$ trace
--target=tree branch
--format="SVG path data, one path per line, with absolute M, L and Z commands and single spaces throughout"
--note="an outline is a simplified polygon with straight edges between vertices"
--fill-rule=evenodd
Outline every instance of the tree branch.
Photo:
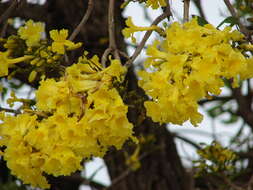
M 201 105 L 205 105 L 203 104 L 211 102 L 216 101 L 221 101 L 225 102 L 233 99 L 233 97 L 231 96 L 216 96 L 212 97 L 212 99 L 204 99 L 199 101 L 198 104 Z
M 2 111 L 6 112 L 13 113 L 16 115 L 20 114 L 22 113 L 18 110 L 11 109 L 7 108 L 0 107 L 0 113 Z
M 189 12 L 190 4 L 190 0 L 184 0 L 184 10 L 183 21 L 184 23 L 189 21 Z
M 75 29 L 71 35 L 70 34 L 69 40 L 73 41 L 77 35 L 78 35 L 82 28 L 87 22 L 90 16 L 94 6 L 94 4 L 93 0 L 89 0 L 87 10 L 78 26 Z
M 18 4 L 18 0 L 12 0 L 11 3 L 11 4 L 8 8 L 0 17 L 0 24 L 6 20 L 7 20 L 10 15 L 17 6 Z
M 192 145 L 193 147 L 197 149 L 201 149 L 201 147 L 199 145 L 187 138 L 179 135 L 176 133 L 172 133 L 171 132 L 172 136 L 185 142 L 188 144 Z
M 247 29 L 240 21 L 240 19 L 234 8 L 230 2 L 230 0 L 224 0 L 224 2 L 232 16 L 237 19 L 238 23 L 238 25 L 242 33 L 243 33 L 249 40 L 250 36 L 249 37 L 250 33 Z
M 141 52 L 145 45 L 147 41 L 151 35 L 153 31 L 151 30 L 150 30 L 146 32 L 141 42 L 137 47 L 135 51 L 128 61 L 127 61 L 125 65 L 126 67 L 130 67 L 130 66 L 135 60 Z M 152 27 L 152 25 L 156 25 L 160 23 L 163 19 L 167 18 L 167 17 L 172 15 L 170 8 L 170 7 L 169 3 L 168 3 L 164 13 L 159 16 L 155 19 L 151 25 Z
M 107 57 L 112 51 L 115 58 L 119 60 L 120 60 L 120 56 L 117 48 L 115 36 L 115 22 L 114 18 L 115 0 L 109 0 L 108 17 L 108 23 L 109 41 L 109 46 L 105 51 L 102 57 L 102 65 L 105 65 L 106 59 L 107 61 Z
M 20 17 L 24 19 L 32 19 L 38 21 L 44 21 L 46 22 L 48 18 L 48 15 L 46 15 L 46 10 L 47 6 L 46 3 L 43 5 L 27 3 L 26 0 L 21 0 L 22 2 L 21 6 L 18 7 L 16 11 L 11 11 L 9 17 Z M 0 3 L 0 12 L 5 12 L 9 7 L 9 2 L 4 2 L 6 3 Z
M 205 12 L 204 14 L 203 8 L 201 4 L 201 0 L 193 0 L 193 1 L 197 8 L 201 17 L 204 17 L 202 18 L 206 19 Z

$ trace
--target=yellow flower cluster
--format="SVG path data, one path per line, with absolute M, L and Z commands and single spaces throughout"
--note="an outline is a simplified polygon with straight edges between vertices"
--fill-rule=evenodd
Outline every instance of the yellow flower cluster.
M 0 124 L 0 146 L 7 146 L 2 154 L 13 174 L 26 183 L 36 187 L 49 188 L 49 185 L 44 174 L 48 174 L 56 176 L 63 175 L 69 175 L 73 172 L 82 168 L 81 161 L 96 156 L 103 157 L 109 147 L 113 146 L 120 149 L 124 142 L 130 138 L 134 139 L 132 132 L 133 125 L 129 123 L 126 115 L 128 110 L 127 106 L 123 102 L 118 92 L 113 86 L 115 81 L 119 82 L 123 80 L 126 69 L 116 60 L 111 60 L 111 65 L 106 68 L 102 68 L 96 55 L 89 60 L 84 56 L 79 59 L 78 63 L 71 66 L 66 69 L 65 76 L 58 81 L 51 79 L 42 80 L 39 88 L 36 93 L 36 104 L 37 110 L 35 110 L 15 116 L 2 115 L 3 124 Z
M 146 3 L 146 5 L 152 7 L 154 9 L 158 9 L 156 8 L 162 7 L 167 5 L 166 2 L 166 0 L 147 0 Z
M 232 151 L 227 148 L 222 147 L 222 145 L 215 141 L 210 145 L 205 146 L 203 149 L 198 150 L 197 152 L 200 157 L 199 159 L 193 162 L 197 165 L 194 167 L 198 168 L 197 176 L 203 176 L 203 174 L 211 173 L 215 173 L 219 175 L 222 172 L 226 171 L 226 173 L 234 169 L 235 168 L 235 164 L 234 164 L 237 157 L 237 155 Z
M 237 31 L 231 31 L 231 27 L 227 27 L 222 31 L 218 30 L 210 24 L 203 26 L 199 26 L 196 19 L 182 25 L 176 22 L 166 29 L 166 39 L 162 41 L 155 41 L 152 45 L 148 47 L 147 52 L 148 57 L 145 64 L 146 70 L 139 72 L 140 79 L 139 84 L 145 91 L 148 96 L 152 99 L 144 103 L 148 114 L 155 122 L 181 124 L 189 119 L 193 125 L 197 125 L 202 120 L 202 116 L 198 111 L 198 106 L 197 102 L 202 98 L 207 98 L 211 95 L 219 95 L 224 84 L 222 78 L 233 79 L 233 85 L 236 86 L 239 79 L 244 79 L 253 76 L 253 70 L 247 68 L 252 68 L 253 63 L 252 58 L 246 58 L 238 47 L 238 41 L 243 41 L 243 35 Z
M 45 35 L 44 25 L 40 22 L 34 22 L 30 20 L 23 26 L 18 29 L 17 35 L 12 35 L 7 39 L 3 39 L 5 42 L 3 46 L 7 51 L 0 52 L 0 77 L 8 75 L 8 69 L 18 63 L 26 61 L 26 63 L 33 65 L 34 70 L 31 73 L 29 77 L 29 82 L 32 82 L 36 77 L 37 71 L 42 72 L 48 64 L 55 65 L 59 64 L 59 61 L 64 54 L 65 54 L 66 50 L 74 50 L 82 46 L 82 43 L 75 43 L 67 39 L 68 35 L 68 30 L 63 29 L 59 31 L 57 30 L 50 30 L 50 37 L 52 41 L 48 40 Z

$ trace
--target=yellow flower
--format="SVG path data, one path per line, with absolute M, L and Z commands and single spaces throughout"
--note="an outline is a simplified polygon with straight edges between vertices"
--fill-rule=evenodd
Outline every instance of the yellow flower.
M 140 160 L 139 156 L 140 158 L 140 145 L 137 145 L 137 146 L 132 155 L 129 156 L 126 152 L 126 156 L 127 158 L 126 161 L 126 165 L 131 169 L 134 171 L 138 170 L 141 166 Z
M 73 65 L 66 69 L 65 76 L 58 80 L 50 79 L 42 80 L 36 94 L 36 110 L 29 110 L 30 115 L 26 113 L 15 116 L 10 116 L 0 113 L 0 146 L 5 146 L 4 151 L 0 153 L 4 158 L 13 175 L 15 175 L 26 184 L 30 184 L 35 187 L 46 188 L 50 187 L 44 175 L 48 174 L 53 176 L 68 175 L 78 170 L 82 169 L 81 161 L 89 159 L 93 156 L 103 157 L 109 148 L 113 146 L 120 149 L 126 140 L 130 138 L 134 140 L 133 134 L 133 125 L 128 121 L 127 116 L 128 108 L 124 103 L 114 85 L 114 80 L 122 83 L 126 70 L 117 60 L 111 60 L 111 65 L 106 68 L 102 67 L 97 56 L 89 59 L 84 56 L 79 59 L 79 63 Z
M 40 22 L 34 22 L 31 20 L 30 20 L 25 23 L 25 26 L 19 28 L 18 33 L 20 37 L 20 38 L 25 40 L 28 47 L 36 46 L 38 45 L 43 33 L 44 33 L 44 25 Z
M 43 155 L 39 154 L 36 150 L 31 144 L 24 140 L 24 137 L 39 123 L 36 121 L 37 117 L 35 116 L 31 116 L 27 114 L 21 114 L 16 117 L 7 115 L 3 117 L 3 123 L 0 124 L 0 137 L 1 135 L 0 144 L 2 146 L 7 146 L 3 153 L 3 157 L 7 162 L 7 166 L 11 169 L 11 173 L 16 176 L 20 179 L 26 184 L 30 184 L 35 187 L 49 188 L 49 185 L 46 180 L 42 173 L 44 172 L 40 169 L 43 164 L 44 160 Z
M 10 53 L 11 52 L 7 51 L 5 52 L 0 52 L 0 77 L 5 76 L 9 75 L 8 74 L 8 69 L 10 65 L 21 62 L 28 60 L 32 58 L 32 56 L 25 56 L 17 58 L 14 58 L 12 59 L 8 57 Z
M 156 9 L 160 7 L 166 6 L 166 1 L 164 0 L 147 0 L 146 5 L 149 6 L 150 6 L 154 9 Z
M 0 52 L 0 77 L 5 76 L 9 75 L 8 74 L 8 67 L 10 63 L 10 59 L 8 58 L 9 52 Z
M 50 36 L 53 40 L 52 47 L 52 51 L 60 54 L 64 54 L 65 52 L 65 47 L 71 50 L 79 48 L 79 47 L 83 44 L 79 43 L 76 44 L 68 40 L 67 41 L 68 34 L 68 30 L 64 29 L 63 29 L 59 31 L 55 30 L 51 30 L 50 32 Z
M 131 37 L 132 42 L 135 43 L 136 43 L 136 38 L 134 37 L 134 33 L 137 32 L 141 31 L 156 30 L 160 30 L 160 28 L 156 26 L 144 27 L 140 27 L 135 25 L 132 20 L 132 17 L 128 17 L 126 21 L 126 24 L 127 28 L 125 28 L 122 30 L 122 34 L 127 38 Z
M 237 156 L 233 151 L 228 149 L 229 148 L 222 147 L 222 145 L 217 142 L 213 141 L 211 145 L 207 145 L 201 149 L 200 148 L 197 152 L 200 158 L 199 159 L 194 161 L 197 165 L 194 167 L 198 168 L 197 176 L 198 175 L 212 173 L 218 173 L 222 171 L 226 170 L 226 172 L 233 172 L 235 168 L 234 164 L 235 160 L 236 162 Z
M 146 49 L 148 57 L 145 64 L 145 70 L 139 72 L 140 79 L 139 84 L 152 99 L 144 103 L 147 110 L 147 115 L 151 117 L 155 122 L 181 124 L 189 119 L 193 125 L 197 125 L 202 120 L 202 116 L 198 111 L 198 106 L 197 102 L 202 98 L 208 97 L 210 94 L 219 95 L 223 86 L 223 78 L 234 79 L 234 86 L 238 85 L 238 77 L 245 78 L 252 76 L 252 72 L 247 71 L 252 67 L 252 62 L 243 55 L 238 47 L 232 47 L 232 41 L 243 41 L 243 35 L 236 31 L 231 31 L 230 27 L 225 28 L 222 32 L 218 30 L 210 24 L 203 26 L 199 26 L 196 19 L 182 25 L 176 22 L 166 29 L 166 39 L 160 41 L 156 41 Z

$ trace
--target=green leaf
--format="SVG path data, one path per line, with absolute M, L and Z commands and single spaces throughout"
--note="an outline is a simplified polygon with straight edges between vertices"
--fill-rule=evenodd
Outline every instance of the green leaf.
M 237 24 L 238 24 L 238 19 L 234 17 L 230 16 L 231 17 L 228 17 L 221 22 L 217 27 L 218 30 L 219 28 L 220 27 L 224 24 L 226 23 L 231 25 L 229 26 L 231 27 Z
M 197 15 L 192 15 L 193 18 L 197 18 L 198 24 L 201 26 L 205 26 L 203 25 L 209 24 L 204 18 Z

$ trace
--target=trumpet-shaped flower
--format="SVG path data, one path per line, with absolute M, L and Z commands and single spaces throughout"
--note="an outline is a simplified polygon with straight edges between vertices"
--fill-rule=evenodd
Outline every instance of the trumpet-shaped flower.
M 122 30 L 122 34 L 127 38 L 131 38 L 132 42 L 135 43 L 136 43 L 136 38 L 134 37 L 134 33 L 136 32 L 143 31 L 156 30 L 160 30 L 160 28 L 156 26 L 144 27 L 140 27 L 135 25 L 132 20 L 132 17 L 128 17 L 126 21 L 126 24 L 127 28 L 125 28 Z
M 83 44 L 79 43 L 76 44 L 67 39 L 68 35 L 68 30 L 64 29 L 63 29 L 59 31 L 55 30 L 51 30 L 50 33 L 50 37 L 51 37 L 53 41 L 52 46 L 52 51 L 60 54 L 64 54 L 65 52 L 65 47 L 72 50 L 78 48 Z
M 36 94 L 36 110 L 30 110 L 31 114 L 24 113 L 17 116 L 10 116 L 0 113 L 0 146 L 5 146 L 4 151 L 0 153 L 6 161 L 13 174 L 26 183 L 36 187 L 46 188 L 50 187 L 44 174 L 56 176 L 65 175 L 69 175 L 74 172 L 82 169 L 81 161 L 96 156 L 103 157 L 108 149 L 112 146 L 120 149 L 125 141 L 130 138 L 135 139 L 132 135 L 133 131 L 133 126 L 128 120 L 126 116 L 128 109 L 124 103 L 114 85 L 114 81 L 121 82 L 123 80 L 126 70 L 117 60 L 111 60 L 111 64 L 108 68 L 104 68 L 100 65 L 97 55 L 90 59 L 84 56 L 79 59 L 79 63 L 73 65 L 67 68 L 64 77 L 58 80 L 50 79 L 42 80 Z
M 151 117 L 154 121 L 162 123 L 170 123 L 181 124 L 189 119 L 192 124 L 196 125 L 202 120 L 202 116 L 198 111 L 198 107 L 197 102 L 202 98 L 210 96 L 210 94 L 219 95 L 223 86 L 224 86 L 222 78 L 233 79 L 236 87 L 239 76 L 243 79 L 252 76 L 253 71 L 248 68 L 252 68 L 252 58 L 246 58 L 237 47 L 232 47 L 232 42 L 243 40 L 243 35 L 236 31 L 231 31 L 230 26 L 221 31 L 209 24 L 204 26 L 199 26 L 196 19 L 182 25 L 176 22 L 166 29 L 166 39 L 161 41 L 155 41 L 152 45 L 148 47 L 147 52 L 148 57 L 145 64 L 146 70 L 139 72 L 140 79 L 139 84 L 152 99 L 144 103 L 147 110 L 147 115 Z
M 0 52 L 0 77 L 5 76 L 9 75 L 8 74 L 8 70 L 9 66 L 13 64 L 22 62 L 28 60 L 32 58 L 32 56 L 25 56 L 17 58 L 12 58 L 14 59 L 9 58 L 9 56 L 10 52 L 8 51 L 4 52 Z
M 30 20 L 25 23 L 25 26 L 19 28 L 18 33 L 21 39 L 25 40 L 28 47 L 30 47 L 38 45 L 44 31 L 44 25 L 40 22 L 34 22 L 31 20 Z

